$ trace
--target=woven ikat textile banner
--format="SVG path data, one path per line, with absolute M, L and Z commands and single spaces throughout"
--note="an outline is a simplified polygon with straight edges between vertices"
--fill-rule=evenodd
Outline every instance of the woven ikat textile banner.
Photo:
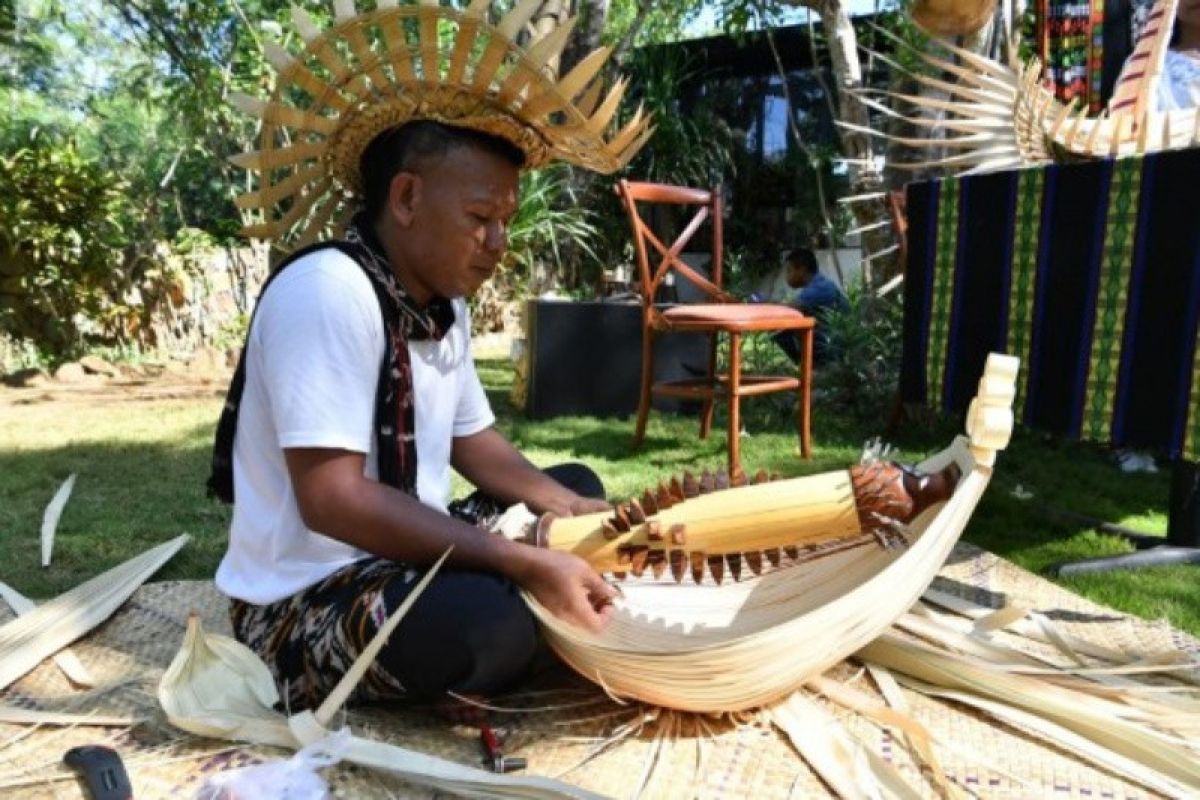
M 1065 436 L 1153 450 L 1169 456 L 1200 460 L 1200 348 L 1196 347 L 1200 311 L 1200 148 L 1111 161 L 1098 161 L 910 184 L 907 197 L 909 252 L 905 285 L 905 324 L 901 390 L 903 400 L 962 412 L 974 394 L 987 352 L 996 350 L 1020 357 L 1022 364 L 1015 407 L 1018 422 Z

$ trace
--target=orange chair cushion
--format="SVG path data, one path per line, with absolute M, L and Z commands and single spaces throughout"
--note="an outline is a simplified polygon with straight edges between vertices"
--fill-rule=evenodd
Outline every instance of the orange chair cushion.
M 662 312 L 662 319 L 670 327 L 689 327 L 696 326 L 738 331 L 797 329 L 811 328 L 814 324 L 814 319 L 787 305 L 730 303 L 726 304 L 694 304 L 675 306 Z

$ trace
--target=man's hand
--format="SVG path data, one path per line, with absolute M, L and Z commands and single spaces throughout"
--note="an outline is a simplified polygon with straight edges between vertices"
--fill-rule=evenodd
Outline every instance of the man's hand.
M 563 488 L 563 496 L 552 503 L 546 504 L 542 511 L 558 517 L 574 517 L 599 512 L 612 512 L 612 506 L 607 500 L 580 496 Z
M 452 466 L 465 478 L 480 490 L 507 505 L 523 502 L 533 512 L 539 514 L 547 512 L 563 517 L 610 510 L 606 502 L 580 496 L 531 464 L 495 428 L 488 428 L 473 435 L 454 439 L 452 454 Z
M 586 561 L 569 553 L 526 547 L 526 562 L 521 569 L 513 574 L 513 579 L 536 598 L 540 604 L 557 617 L 591 632 L 599 632 L 612 616 L 612 601 L 619 594 Z
M 599 512 L 608 512 L 612 511 L 612 505 L 605 500 L 601 499 L 578 496 L 567 505 L 566 514 L 561 514 L 558 516 L 579 516 Z

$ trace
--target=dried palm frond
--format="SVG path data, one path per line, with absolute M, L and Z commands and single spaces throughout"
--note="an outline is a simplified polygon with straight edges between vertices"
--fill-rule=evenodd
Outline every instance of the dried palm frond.
M 52 659 L 74 685 L 84 688 L 93 688 L 96 684 L 95 679 L 74 653 L 65 649 L 54 654 Z M 36 607 L 34 603 L 7 584 L 0 580 L 0 595 L 18 616 L 28 613 Z
M 948 780 L 941 767 L 933 747 L 934 738 L 930 731 L 910 716 L 887 706 L 876 702 L 871 698 L 840 683 L 818 675 L 806 683 L 807 688 L 821 694 L 840 705 L 883 726 L 896 730 L 904 734 L 912 749 L 922 762 L 928 766 L 938 787 L 944 794 L 957 797 L 963 794 Z
M 882 797 L 881 789 L 887 789 L 887 796 L 908 800 L 914 800 L 922 796 L 908 785 L 892 766 L 846 733 L 831 715 L 810 699 L 799 693 L 793 693 L 787 699 L 772 706 L 766 713 L 772 723 L 785 733 L 805 759 L 839 797 L 849 800 Z
M 87 714 L 55 712 L 9 706 L 0 704 L 0 723 L 27 725 L 45 725 L 115 727 L 129 727 L 136 723 L 137 719 L 131 716 Z
M 159 683 L 158 699 L 171 724 L 198 735 L 296 749 L 316 743 L 330 735 L 328 723 L 408 609 L 417 600 L 449 554 L 449 550 L 427 572 L 399 608 L 394 611 L 318 712 L 306 711 L 287 717 L 274 709 L 280 698 L 269 669 L 249 648 L 232 638 L 204 632 L 196 614 L 189 618 L 183 644 Z M 339 743 L 338 750 L 342 759 L 445 792 L 468 797 L 583 798 L 593 800 L 598 796 L 564 783 L 541 777 L 493 774 L 397 746 L 351 735 Z
M 50 564 L 55 534 L 59 520 L 72 491 L 77 475 L 73 472 L 59 488 L 45 510 L 41 530 L 41 566 L 46 568 Z
M 190 538 L 185 534 L 156 547 L 86 582 L 0 627 L 0 688 L 4 688 L 34 668 L 38 663 L 89 631 L 107 618 L 144 582 L 180 549 Z
M 1112 664 L 1126 666 L 1113 668 L 1110 673 L 1126 671 L 1161 672 L 1169 675 L 1174 679 L 1188 683 L 1191 687 L 1176 687 L 1177 691 L 1196 691 L 1196 684 L 1200 684 L 1200 675 L 1193 664 L 1180 663 L 1180 654 L 1174 651 L 1160 654 L 1132 654 L 1072 635 L 1060 630 L 1045 614 L 1014 606 L 997 609 L 985 607 L 948 593 L 930 588 L 923 597 L 923 603 L 914 607 L 914 613 L 933 618 L 940 624 L 988 641 L 993 632 L 1002 630 L 1031 640 L 1049 644 L 1076 665 L 1085 666 L 1084 656 Z M 955 619 L 934 612 L 931 605 L 945 608 L 967 619 L 956 625 Z M 1193 709 L 1200 721 L 1200 704 Z
M 1066 686 L 1017 673 L 976 655 L 957 654 L 893 633 L 886 633 L 858 652 L 858 657 L 900 674 L 902 680 L 926 695 L 943 697 L 974 706 L 1005 721 L 1033 730 L 1080 757 L 1114 770 L 1154 790 L 1173 796 L 1193 795 L 1200 790 L 1200 757 L 1194 749 L 1147 723 L 1137 707 L 1112 700 L 1090 690 L 1086 680 L 1077 680 Z

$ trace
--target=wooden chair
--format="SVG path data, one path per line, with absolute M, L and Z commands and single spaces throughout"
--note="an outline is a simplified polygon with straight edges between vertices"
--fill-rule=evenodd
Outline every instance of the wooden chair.
M 907 266 L 908 223 L 906 209 L 906 194 L 904 189 L 888 191 L 885 201 L 894 235 L 899 249 L 898 254 L 899 274 L 903 275 Z
M 814 320 L 787 305 L 741 303 L 722 289 L 722 204 L 720 191 L 620 180 L 615 188 L 625 206 L 631 223 L 640 278 L 643 309 L 643 355 L 641 388 L 634 446 L 642 444 L 653 394 L 702 400 L 700 438 L 706 438 L 711 428 L 714 401 L 719 398 L 728 400 L 728 465 L 731 478 L 742 474 L 739 450 L 741 397 L 781 391 L 797 391 L 796 425 L 803 457 L 810 458 L 811 376 Z M 703 333 L 710 337 L 708 372 L 702 378 L 654 383 L 654 338 L 670 333 Z M 747 333 L 793 331 L 799 334 L 801 357 L 796 375 L 755 375 L 742 373 L 741 338 Z M 669 247 L 643 219 L 638 204 L 664 204 L 696 210 Z M 665 307 L 655 306 L 655 296 L 670 274 L 696 285 L 708 302 Z M 682 260 L 681 255 L 705 222 L 710 222 L 712 259 L 709 279 Z M 729 365 L 726 373 L 717 372 L 717 347 L 721 333 L 729 336 Z M 649 250 L 656 251 L 653 265 Z

